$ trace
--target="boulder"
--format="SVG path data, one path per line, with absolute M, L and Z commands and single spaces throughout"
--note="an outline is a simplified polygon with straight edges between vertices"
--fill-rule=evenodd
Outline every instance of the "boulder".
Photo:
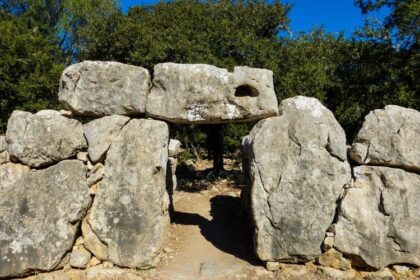
M 363 264 L 378 269 L 383 268 L 391 264 L 409 264 L 420 266 L 420 175 L 395 168 L 383 167 L 359 166 L 354 168 L 353 173 L 356 181 L 347 189 L 341 204 L 337 223 L 335 227 L 336 232 L 334 246 L 340 251 L 356 259 L 361 259 Z
M 108 150 L 114 137 L 119 133 L 122 128 L 130 119 L 130 118 L 123 116 L 115 115 L 110 116 L 106 116 L 99 119 L 94 120 L 83 125 L 83 132 L 86 138 L 88 145 L 88 152 L 90 160 L 95 163 L 104 159 L 106 151 Z
M 273 85 L 273 74 L 270 70 L 236 66 L 231 74 L 228 70 L 209 65 L 197 64 L 186 64 L 164 63 L 155 65 L 154 70 L 153 88 L 148 98 L 147 113 L 152 117 L 176 123 L 221 123 L 239 121 L 248 121 L 257 120 L 277 115 L 278 109 L 278 104 Z
M 337 203 L 344 186 L 350 181 L 351 175 L 350 168 L 346 156 L 345 134 L 331 112 L 327 109 L 316 99 L 299 96 L 282 101 L 280 108 L 281 116 L 260 121 L 252 130 L 249 137 L 243 141 L 250 146 L 243 149 L 249 153 L 245 157 L 250 166 L 243 169 L 249 169 L 251 186 L 250 195 L 253 219 L 255 226 L 255 250 L 258 257 L 264 261 L 301 262 L 313 259 L 321 255 L 321 247 L 327 230 L 333 221 L 336 210 Z
M 97 192 L 83 232 L 90 233 L 89 238 L 85 238 L 85 245 L 97 257 L 102 260 L 108 260 L 119 266 L 142 269 L 153 267 L 158 260 L 158 256 L 169 224 L 168 208 L 169 200 L 166 190 L 166 172 L 168 157 L 168 151 L 169 133 L 167 124 L 161 121 L 138 119 L 133 119 L 126 124 L 114 139 L 108 151 L 105 163 L 105 175 Z M 91 250 L 94 246 L 99 250 L 99 256 L 95 250 Z M 92 234 L 96 235 L 96 239 Z
M 76 155 L 78 151 L 86 148 L 86 141 L 83 135 L 82 124 L 76 120 L 70 119 L 63 116 L 57 111 L 49 110 L 43 110 L 35 114 L 29 112 L 19 111 L 14 111 L 9 120 L 6 135 L 6 140 L 8 144 L 8 151 L 12 160 L 21 162 L 28 166 L 37 168 L 51 164 Z
M 361 129 L 358 133 L 354 141 L 350 151 L 350 157 L 358 163 L 363 164 L 388 166 L 401 168 L 419 173 L 420 169 L 420 112 L 413 109 L 409 109 L 393 105 L 390 105 L 380 110 L 375 110 L 367 115 Z
M 0 180 L 0 278 L 20 276 L 37 271 L 48 271 L 62 267 L 64 258 L 71 249 L 76 238 L 79 223 L 85 214 L 91 200 L 86 182 L 86 169 L 82 162 L 75 160 L 67 160 L 42 170 L 25 171 L 18 179 L 4 185 L 5 180 Z M 16 168 L 14 164 L 6 164 L 0 168 L 9 167 Z M 12 177 L 17 175 L 16 169 L 10 173 Z
M 116 62 L 87 61 L 68 66 L 63 72 L 61 77 L 58 97 L 60 102 L 65 109 L 71 111 L 75 114 L 79 115 L 96 117 L 115 114 L 120 115 L 137 115 L 145 112 L 146 102 L 151 86 L 151 79 L 148 70 L 143 68 Z

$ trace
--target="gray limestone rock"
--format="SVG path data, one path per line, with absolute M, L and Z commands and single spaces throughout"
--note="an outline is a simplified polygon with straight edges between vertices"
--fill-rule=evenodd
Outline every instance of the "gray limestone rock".
M 71 249 L 76 238 L 79 223 L 85 214 L 91 200 L 86 182 L 86 169 L 82 162 L 75 160 L 67 160 L 43 170 L 33 170 L 29 172 L 25 171 L 18 179 L 13 182 L 5 184 L 8 180 L 0 180 L 0 277 L 7 277 L 18 276 L 37 271 L 47 271 L 61 267 L 63 259 Z M 16 177 L 18 173 L 14 170 L 9 174 Z M 7 164 L 0 168 L 9 167 L 17 165 Z
M 335 227 L 336 232 L 334 245 L 339 251 L 352 256 L 358 256 L 369 266 L 380 269 L 391 264 L 405 263 L 420 266 L 420 175 L 395 168 L 381 167 L 360 166 L 353 169 L 355 181 L 347 190 L 341 204 L 337 223 Z
M 88 251 L 82 246 L 74 246 L 70 256 L 70 265 L 75 268 L 78 268 L 83 269 L 87 267 L 91 258 L 91 253 Z
M 224 69 L 209 65 L 199 64 L 185 64 L 164 63 L 155 65 L 154 70 L 153 88 L 148 98 L 147 113 L 153 117 L 176 123 L 220 123 L 238 121 L 249 121 L 261 119 L 277 115 L 278 109 L 278 104 L 273 85 L 273 74 L 271 70 L 244 67 L 235 67 L 232 73 Z
M 6 140 L 8 144 L 8 151 L 12 160 L 21 162 L 31 167 L 42 167 L 76 155 L 78 151 L 86 148 L 86 141 L 83 135 L 82 124 L 76 120 L 70 119 L 63 116 L 57 111 L 51 110 L 43 110 L 35 114 L 29 112 L 19 111 L 14 111 L 9 120 L 6 135 Z
M 252 130 L 249 137 L 243 142 L 250 146 L 243 149 L 249 153 L 245 156 L 250 167 L 244 166 L 249 169 L 251 186 L 250 193 L 253 220 L 255 225 L 255 250 L 258 257 L 264 261 L 300 262 L 313 259 L 321 255 L 321 247 L 327 230 L 333 220 L 336 210 L 337 202 L 345 184 L 349 183 L 351 178 L 350 167 L 346 159 L 345 134 L 331 112 L 327 109 L 316 99 L 299 96 L 282 101 L 280 106 L 281 116 L 260 121 Z
M 353 143 L 350 153 L 350 157 L 357 162 L 361 164 L 380 165 L 401 168 L 419 173 L 420 169 L 420 112 L 413 109 L 409 109 L 393 105 L 390 105 L 380 110 L 375 110 L 367 115 L 361 129 L 358 133 Z
M 130 119 L 130 118 L 123 116 L 115 115 L 110 116 L 106 116 L 92 121 L 83 125 L 83 131 L 85 136 L 88 143 L 88 151 L 90 160 L 95 163 L 99 161 L 104 158 L 106 152 L 109 148 L 111 144 L 113 139 L 120 132 L 122 128 Z
M 170 139 L 169 144 L 168 153 L 169 157 L 177 157 L 178 153 L 180 152 L 181 148 L 182 145 L 180 141 L 175 139 Z
M 86 247 L 94 253 L 99 259 L 108 260 L 119 266 L 142 269 L 152 267 L 156 264 L 158 257 L 169 222 L 168 206 L 169 200 L 166 190 L 166 172 L 168 157 L 168 151 L 169 133 L 167 124 L 162 121 L 133 119 L 125 125 L 118 135 L 114 139 L 108 151 L 105 163 L 105 176 L 101 183 L 101 187 L 96 194 L 87 222 L 91 229 L 91 233 L 96 234 L 97 240 L 91 236 L 92 245 L 85 239 Z M 105 247 L 107 251 L 97 255 L 95 251 L 89 248 L 96 244 L 102 251 Z
M 115 114 L 120 115 L 137 115 L 145 112 L 146 104 L 151 85 L 151 79 L 148 70 L 143 68 L 115 62 L 89 61 L 86 61 L 69 66 L 63 71 L 60 82 L 60 87 L 58 96 L 61 103 L 64 108 L 73 112 L 74 114 L 88 116 L 102 116 Z

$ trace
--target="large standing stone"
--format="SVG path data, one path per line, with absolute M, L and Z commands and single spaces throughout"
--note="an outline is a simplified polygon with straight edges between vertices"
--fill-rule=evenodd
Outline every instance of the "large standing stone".
M 4 179 L 0 180 L 0 277 L 17 276 L 36 271 L 47 271 L 61 267 L 63 258 L 72 248 L 78 229 L 78 225 L 90 204 L 91 199 L 86 181 L 86 169 L 82 162 L 75 160 L 61 162 L 46 169 L 26 172 L 11 184 L 5 183 Z M 0 169 L 6 167 L 12 164 L 5 164 Z
M 115 137 L 108 151 L 105 163 L 105 177 L 101 183 L 101 187 L 95 197 L 84 231 L 90 235 L 85 244 L 87 248 L 94 248 L 93 253 L 100 251 L 98 258 L 108 260 L 120 266 L 135 268 L 147 268 L 155 266 L 169 222 L 168 207 L 169 199 L 166 190 L 166 171 L 168 156 L 168 150 L 169 134 L 167 124 L 161 121 L 133 119 L 123 127 L 119 135 Z M 96 233 L 97 239 L 93 238 L 92 233 Z
M 73 156 L 82 149 L 86 148 L 86 141 L 83 135 L 82 124 L 76 120 L 70 119 L 63 116 L 58 111 L 48 110 L 43 110 L 35 114 L 22 111 L 14 111 L 9 120 L 6 134 L 6 138 L 8 145 L 8 151 L 12 160 L 17 160 L 32 167 L 39 167 L 54 163 Z
M 366 116 L 365 120 L 361 129 L 355 139 L 350 152 L 351 158 L 361 164 L 383 165 L 403 168 L 411 171 L 420 172 L 420 112 L 413 109 L 408 109 L 394 105 L 390 105 L 381 110 L 375 110 Z
M 273 84 L 273 74 L 269 70 L 245 67 L 235 67 L 233 73 L 229 73 L 226 69 L 222 69 L 211 65 L 163 63 L 154 66 L 154 85 L 148 99 L 147 113 L 153 117 L 177 123 L 219 123 L 237 121 L 251 121 L 277 115 L 278 106 Z
M 337 122 L 331 112 L 327 109 L 316 99 L 299 96 L 294 98 L 287 99 L 282 102 L 280 108 L 282 115 L 261 121 L 254 127 L 245 142 L 248 146 L 249 153 L 246 157 L 250 164 L 251 200 L 252 213 L 255 226 L 255 250 L 260 260 L 269 261 L 299 262 L 313 259 L 321 254 L 321 247 L 327 229 L 332 222 L 336 211 L 336 204 L 344 185 L 350 181 L 350 167 L 346 160 L 346 148 L 344 131 Z
M 60 80 L 59 100 L 65 109 L 70 110 L 76 114 L 90 116 L 102 116 L 115 114 L 124 115 L 137 115 L 145 112 L 146 102 L 151 86 L 151 79 L 148 70 L 143 68 L 116 62 L 85 61 L 80 63 L 74 64 L 65 69 Z
M 381 167 L 360 166 L 354 168 L 355 183 L 347 190 L 340 207 L 338 223 L 335 227 L 335 247 L 343 253 L 353 256 L 359 256 L 367 265 L 379 269 L 392 264 L 406 263 L 420 266 L 420 175 L 395 168 Z
M 83 128 L 84 134 L 88 143 L 88 149 L 89 157 L 92 162 L 98 162 L 104 157 L 106 152 L 109 148 L 111 144 L 113 138 L 116 137 L 124 125 L 130 120 L 128 117 L 116 115 L 111 116 L 106 116 L 102 118 L 94 120 L 84 125 Z

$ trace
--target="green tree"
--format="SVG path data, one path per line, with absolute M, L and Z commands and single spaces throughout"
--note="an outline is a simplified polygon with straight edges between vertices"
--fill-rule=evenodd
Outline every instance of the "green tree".
M 60 50 L 54 43 L 54 38 L 50 36 L 45 36 L 37 26 L 33 26 L 20 18 L 16 18 L 11 16 L 2 16 L 0 19 L 0 115 L 0 121 L 3 127 L 11 113 L 15 109 L 19 109 L 31 111 L 35 111 L 47 108 L 57 108 L 57 97 L 58 81 L 64 66 L 57 59 L 61 54 Z

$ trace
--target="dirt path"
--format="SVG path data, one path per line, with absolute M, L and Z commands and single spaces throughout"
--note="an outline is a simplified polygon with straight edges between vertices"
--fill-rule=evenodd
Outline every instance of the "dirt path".
M 194 193 L 174 192 L 174 215 L 165 250 L 167 254 L 157 269 L 157 272 L 161 279 L 184 279 L 188 275 L 190 279 L 222 277 L 233 275 L 243 274 L 244 270 L 259 268 L 259 263 L 252 253 L 252 248 L 245 244 L 252 244 L 252 231 L 245 220 L 240 207 L 239 189 L 230 189 L 225 185 L 220 185 L 209 190 Z

